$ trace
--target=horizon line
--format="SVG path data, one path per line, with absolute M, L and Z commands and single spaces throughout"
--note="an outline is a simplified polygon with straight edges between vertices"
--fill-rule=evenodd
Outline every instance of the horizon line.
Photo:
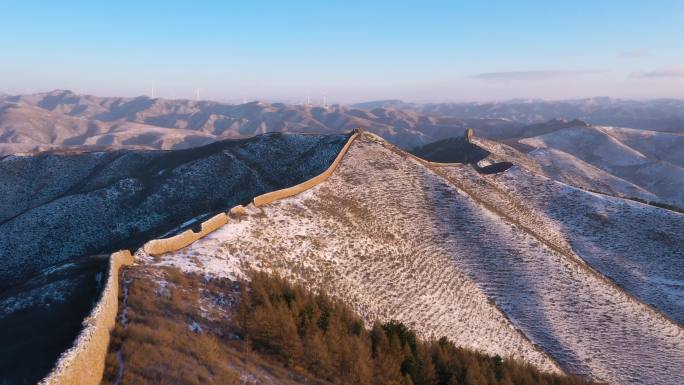
M 540 97 L 522 98 L 468 100 L 444 99 L 426 100 L 422 101 L 389 97 L 385 98 L 372 99 L 355 102 L 336 102 L 328 96 L 326 106 L 349 106 L 361 104 L 388 102 L 422 105 L 439 104 L 478 104 L 501 103 L 548 102 L 570 102 L 597 99 L 605 99 L 617 101 L 651 102 L 656 101 L 680 101 L 684 102 L 684 98 L 663 97 L 627 98 L 604 95 L 595 95 L 575 98 L 544 98 Z M 46 91 L 19 93 L 0 91 L 0 96 L 8 96 L 12 97 L 21 96 L 44 95 L 58 93 L 68 93 L 81 96 L 103 98 L 137 99 L 142 98 L 154 100 L 202 102 L 209 102 L 231 104 L 236 105 L 260 102 L 271 104 L 278 104 L 321 106 L 324 103 L 306 103 L 306 95 L 299 97 L 279 98 L 261 97 L 257 98 L 247 97 L 206 98 L 198 99 L 190 97 L 168 97 L 164 96 L 154 97 L 144 94 L 130 96 L 120 95 L 105 95 L 73 90 L 66 88 L 57 88 Z M 246 100 L 241 103 L 233 103 L 238 99 Z M 292 101 L 301 99 L 301 103 Z M 323 101 L 322 97 L 314 100 Z

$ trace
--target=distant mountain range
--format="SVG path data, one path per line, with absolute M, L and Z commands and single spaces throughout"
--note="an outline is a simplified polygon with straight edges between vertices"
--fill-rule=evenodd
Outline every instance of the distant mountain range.
M 484 130 L 504 130 L 519 126 L 517 122 L 501 119 L 473 118 L 463 119 L 448 117 L 425 116 L 415 112 L 384 108 L 365 110 L 344 106 L 322 107 L 257 102 L 235 105 L 204 101 L 151 99 L 147 97 L 125 98 L 99 97 L 60 90 L 53 92 L 29 95 L 0 96 L 0 155 L 14 153 L 69 147 L 111 148 L 132 147 L 155 149 L 179 149 L 198 146 L 222 139 L 243 138 L 269 132 L 340 133 L 360 127 L 375 133 L 402 147 L 411 147 L 462 134 L 467 127 Z
M 524 125 L 544 122 L 553 119 L 578 119 L 597 125 L 618 126 L 668 132 L 684 132 L 684 100 L 668 99 L 641 101 L 616 99 L 605 97 L 596 97 L 583 99 L 560 101 L 528 100 L 517 100 L 502 102 L 478 103 L 430 103 L 424 104 L 408 103 L 397 100 L 378 101 L 355 104 L 352 108 L 368 109 L 387 108 L 404 111 L 409 111 L 428 116 L 455 117 L 462 119 L 500 119 L 513 121 Z
M 411 148 L 462 134 L 466 127 L 473 127 L 479 136 L 497 140 L 534 136 L 530 131 L 549 128 L 546 122 L 555 119 L 559 122 L 580 119 L 590 124 L 626 127 L 677 133 L 684 133 L 684 100 L 633 101 L 599 98 L 552 102 L 535 100 L 488 103 L 446 103 L 418 104 L 392 100 L 368 102 L 347 106 L 336 105 L 328 107 L 256 102 L 237 105 L 206 101 L 152 99 L 144 96 L 132 98 L 105 97 L 77 94 L 63 89 L 50 92 L 27 95 L 0 95 L 0 155 L 68 147 L 117 148 L 179 149 L 200 146 L 217 140 L 248 137 L 267 132 L 341 133 L 360 127 L 377 134 L 400 147 Z M 544 127 L 534 127 L 542 122 Z

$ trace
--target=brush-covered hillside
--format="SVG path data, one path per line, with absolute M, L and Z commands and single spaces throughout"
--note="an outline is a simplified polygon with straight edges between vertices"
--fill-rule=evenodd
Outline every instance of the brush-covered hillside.
M 446 337 L 425 339 L 419 336 L 409 327 L 397 321 L 373 322 L 372 327 L 366 328 L 363 319 L 347 304 L 320 291 L 314 291 L 305 284 L 294 284 L 276 275 L 259 272 L 251 272 L 247 280 L 234 281 L 228 278 L 187 273 L 171 267 L 146 266 L 123 271 L 125 293 L 119 317 L 124 320 L 113 330 L 102 385 L 159 383 L 193 385 L 213 384 L 230 385 L 260 384 L 381 385 L 450 385 L 454 384 L 485 385 L 589 385 L 593 383 L 578 376 L 541 372 L 529 363 L 460 347 Z
M 684 377 L 683 285 L 684 214 L 615 197 L 593 193 L 547 178 L 532 158 L 509 147 L 476 140 L 492 154 L 480 163 L 510 161 L 515 165 L 504 172 L 480 174 L 470 165 L 460 164 L 443 167 L 428 165 L 372 134 L 363 134 L 354 143 L 332 178 L 306 192 L 259 208 L 249 207 L 246 215 L 182 250 L 154 258 L 138 253 L 140 268 L 175 267 L 202 277 L 244 278 L 252 269 L 276 272 L 289 280 L 326 292 L 350 305 L 367 322 L 396 320 L 417 331 L 424 338 L 444 336 L 461 346 L 491 355 L 520 359 L 547 373 L 572 373 L 615 384 L 681 384 Z M 213 317 L 210 303 L 194 313 L 201 317 Z

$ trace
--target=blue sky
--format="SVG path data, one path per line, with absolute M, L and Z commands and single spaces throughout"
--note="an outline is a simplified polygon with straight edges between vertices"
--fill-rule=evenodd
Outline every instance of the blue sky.
M 157 97 L 193 98 L 198 90 L 202 98 L 225 100 L 253 99 L 297 101 L 307 97 L 345 102 L 390 98 L 418 101 L 454 101 L 529 98 L 561 99 L 594 96 L 633 98 L 684 97 L 684 1 L 439 1 L 115 1 L 0 1 L 0 91 L 12 93 L 38 92 L 59 88 L 101 95 L 148 95 L 153 87 Z

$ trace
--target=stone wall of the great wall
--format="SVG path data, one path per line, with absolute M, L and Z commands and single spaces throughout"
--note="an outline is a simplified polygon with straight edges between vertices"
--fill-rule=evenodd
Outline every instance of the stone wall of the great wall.
M 95 385 L 101 383 L 111 331 L 115 325 L 115 320 L 118 310 L 118 304 L 119 272 L 121 267 L 132 264 L 135 259 L 127 249 L 111 254 L 109 271 L 107 281 L 101 295 L 100 300 L 83 323 L 83 328 L 71 348 L 62 354 L 52 371 L 38 384 L 42 385 Z
M 304 182 L 294 186 L 260 195 L 253 199 L 253 203 L 255 207 L 260 207 L 281 199 L 296 195 L 313 187 L 321 183 L 329 178 L 339 165 L 353 142 L 362 131 L 361 129 L 356 129 L 345 145 L 339 153 L 331 165 L 322 173 Z
M 201 224 L 201 231 L 196 233 L 191 230 L 187 230 L 177 235 L 167 238 L 148 241 L 143 247 L 144 251 L 148 254 L 153 255 L 159 255 L 186 247 L 194 242 L 228 223 L 228 216 L 223 212 L 214 216 Z

